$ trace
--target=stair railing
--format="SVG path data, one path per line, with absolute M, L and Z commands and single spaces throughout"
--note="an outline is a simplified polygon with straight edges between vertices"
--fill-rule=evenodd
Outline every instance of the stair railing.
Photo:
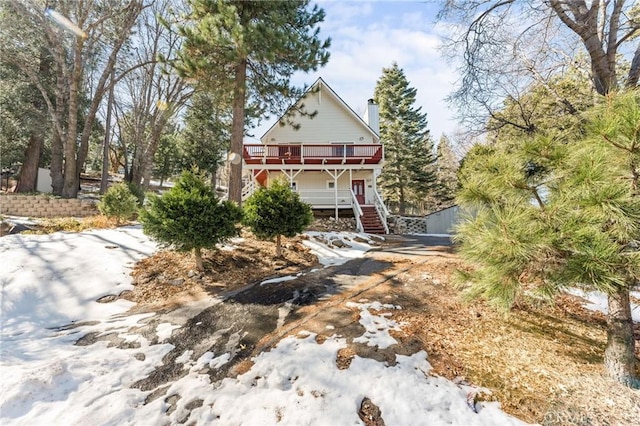
M 384 204 L 381 197 L 377 191 L 374 191 L 374 205 L 379 216 L 382 220 L 383 225 L 385 230 L 385 234 L 389 234 L 388 222 L 387 219 L 389 215 L 389 211 Z
M 241 197 L 242 201 L 245 201 L 255 190 L 256 189 L 256 185 L 253 179 L 251 181 L 247 182 L 247 183 L 242 189 Z
M 358 232 L 364 232 L 364 228 L 362 223 L 361 220 L 362 215 L 363 217 L 363 212 L 358 202 L 355 194 L 352 189 L 350 190 L 352 201 L 352 206 L 356 220 L 356 228 Z

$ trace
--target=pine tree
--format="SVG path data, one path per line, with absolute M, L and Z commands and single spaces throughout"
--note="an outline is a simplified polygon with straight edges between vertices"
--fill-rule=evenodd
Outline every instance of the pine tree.
M 187 169 L 195 166 L 200 170 L 210 174 L 212 186 L 215 182 L 216 173 L 229 148 L 229 138 L 231 119 L 210 92 L 196 91 L 193 95 L 184 119 L 185 125 L 180 137 L 181 163 L 183 168 Z
M 261 188 L 249 197 L 244 206 L 244 224 L 250 227 L 258 238 L 270 240 L 276 237 L 276 257 L 282 257 L 281 242 L 281 236 L 292 237 L 304 231 L 306 227 L 310 225 L 313 219 L 311 207 L 299 199 L 299 194 L 291 190 L 288 184 L 284 181 L 276 180 L 267 188 Z
M 143 232 L 163 245 L 170 246 L 179 251 L 193 251 L 195 256 L 197 269 L 203 272 L 202 248 L 214 248 L 218 244 L 238 235 L 239 230 L 236 226 L 242 218 L 242 211 L 233 201 L 220 201 L 211 187 L 206 185 L 202 177 L 193 172 L 185 171 L 173 187 L 161 197 L 150 193 L 147 207 L 140 212 L 139 219 L 143 226 Z
M 377 82 L 374 93 L 374 100 L 379 105 L 380 117 L 380 137 L 385 149 L 385 162 L 380 179 L 380 185 L 385 199 L 395 206 L 399 214 L 404 214 L 410 201 L 416 202 L 425 198 L 435 188 L 436 180 L 434 169 L 435 160 L 432 143 L 427 126 L 427 115 L 421 112 L 421 107 L 415 108 L 415 103 L 417 90 L 411 87 L 402 69 L 394 62 L 390 68 L 383 68 L 383 74 Z
M 222 99 L 229 99 L 232 112 L 232 119 L 230 153 L 241 157 L 246 123 L 266 112 L 281 114 L 291 100 L 300 97 L 305 90 L 292 86 L 290 79 L 295 72 L 316 70 L 328 61 L 330 40 L 322 40 L 318 37 L 319 29 L 317 25 L 324 20 L 324 11 L 316 6 L 309 9 L 310 0 L 267 1 L 217 0 L 191 0 L 191 13 L 188 18 L 189 24 L 180 26 L 180 31 L 185 37 L 185 43 L 177 66 L 184 75 L 195 79 Z M 229 197 L 240 204 L 242 163 L 231 163 Z
M 436 172 L 438 185 L 438 189 L 436 195 L 436 206 L 438 210 L 450 207 L 455 204 L 455 196 L 458 186 L 458 182 L 457 173 L 459 166 L 458 160 L 453 152 L 449 138 L 443 134 L 440 139 L 437 148 Z
M 51 129 L 46 103 L 40 94 L 41 89 L 50 95 L 53 91 L 53 60 L 52 55 L 41 38 L 42 28 L 35 28 L 27 17 L 16 12 L 15 5 L 5 2 L 0 2 L 0 21 L 3 27 L 0 31 L 0 42 L 4 50 L 0 57 L 0 154 L 0 169 L 19 163 L 21 164 L 15 192 L 35 192 L 39 166 L 45 166 L 50 152 L 47 145 L 51 138 L 47 137 Z M 20 51 L 22 56 L 19 67 L 13 59 L 12 46 L 17 42 L 16 33 L 20 36 Z M 28 67 L 39 77 L 40 88 L 21 72 Z
M 170 123 L 168 131 L 160 137 L 158 148 L 154 154 L 153 167 L 152 171 L 154 177 L 160 179 L 160 188 L 164 184 L 165 180 L 186 169 L 181 167 L 181 154 L 179 146 L 180 138 L 180 133 L 177 132 L 174 125 Z M 137 187 L 137 185 L 131 185 Z
M 139 205 L 138 200 L 126 183 L 117 183 L 108 189 L 98 204 L 99 211 L 105 216 L 111 218 L 115 218 L 118 224 L 119 224 L 134 217 L 138 210 Z
M 478 266 L 474 272 L 467 275 L 468 295 L 484 297 L 507 310 L 518 300 L 531 294 L 548 297 L 569 287 L 577 287 L 605 292 L 608 298 L 607 330 L 608 340 L 604 358 L 606 368 L 611 377 L 628 386 L 640 386 L 635 370 L 634 342 L 629 293 L 640 275 L 640 196 L 638 190 L 640 168 L 640 92 L 605 99 L 589 116 L 584 131 L 576 131 L 571 135 L 539 136 L 487 146 L 476 146 L 466 158 L 460 174 L 461 182 L 460 203 L 475 210 L 476 215 L 458 228 L 462 257 Z

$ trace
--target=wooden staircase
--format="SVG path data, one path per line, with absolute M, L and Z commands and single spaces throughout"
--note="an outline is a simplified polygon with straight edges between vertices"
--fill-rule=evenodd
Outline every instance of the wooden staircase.
M 376 234 L 385 234 L 385 228 L 383 222 L 374 206 L 360 206 L 363 213 L 361 217 L 361 221 L 365 233 Z

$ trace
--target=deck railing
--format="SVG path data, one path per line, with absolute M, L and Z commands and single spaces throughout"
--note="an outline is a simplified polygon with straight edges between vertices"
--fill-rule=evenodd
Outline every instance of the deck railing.
M 259 144 L 246 144 L 243 150 L 243 156 L 245 163 L 250 164 L 377 164 L 381 162 L 384 156 L 382 144 L 291 144 L 285 145 L 275 144 L 271 145 Z
M 352 206 L 350 190 L 340 190 L 336 191 L 332 189 L 326 190 L 304 190 L 298 191 L 301 200 L 309 204 L 314 207 L 323 206 L 329 207 L 331 206 L 335 206 L 343 208 Z

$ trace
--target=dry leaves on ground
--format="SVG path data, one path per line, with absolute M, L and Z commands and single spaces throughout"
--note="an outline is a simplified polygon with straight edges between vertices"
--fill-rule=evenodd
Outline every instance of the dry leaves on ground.
M 290 275 L 318 264 L 317 258 L 302 242 L 305 236 L 299 236 L 291 239 L 283 238 L 283 257 L 275 258 L 275 243 L 257 240 L 250 232 L 243 231 L 242 235 L 218 250 L 203 250 L 204 274 L 196 271 L 193 253 L 181 253 L 169 250 L 160 251 L 137 263 L 132 273 L 134 290 L 121 296 L 140 305 L 137 309 L 156 309 L 169 308 L 189 300 L 197 300 L 208 295 L 215 295 L 221 292 L 237 289 L 269 278 Z
M 481 302 L 461 302 L 459 291 L 453 287 L 451 277 L 456 269 L 464 269 L 465 265 L 456 255 L 444 251 L 440 254 L 418 260 L 391 258 L 385 260 L 394 265 L 373 279 L 388 278 L 383 283 L 357 295 L 358 299 L 378 300 L 402 306 L 402 310 L 392 310 L 393 319 L 403 324 L 402 331 L 392 333 L 411 352 L 424 348 L 435 374 L 489 389 L 490 393 L 480 394 L 476 397 L 500 401 L 505 411 L 525 421 L 548 425 L 585 424 L 607 425 L 611 424 L 632 425 L 640 418 L 640 392 L 615 384 L 605 376 L 602 361 L 606 340 L 605 323 L 602 314 L 586 310 L 575 296 L 560 296 L 555 306 L 539 303 L 521 305 L 506 317 Z M 206 274 L 195 274 L 192 255 L 161 252 L 139 263 L 134 271 L 135 290 L 126 297 L 150 308 L 166 307 L 226 290 L 231 290 L 278 275 L 289 275 L 316 265 L 317 260 L 298 239 L 286 240 L 285 259 L 274 260 L 275 248 L 273 243 L 257 241 L 247 233 L 241 241 L 234 242 L 235 249 L 205 253 Z M 338 353 L 337 366 L 347 368 L 352 358 L 359 355 L 352 346 Z M 300 307 L 299 315 L 311 315 L 314 310 L 322 309 L 322 304 Z M 383 252 L 375 256 L 385 261 Z M 357 323 L 358 319 L 354 313 L 352 321 Z
M 450 379 L 463 380 L 491 390 L 492 396 L 480 395 L 484 398 L 499 400 L 505 411 L 526 421 L 544 424 L 609 424 L 632 425 L 640 418 L 640 391 L 628 389 L 613 382 L 605 376 L 602 360 L 606 342 L 605 319 L 601 313 L 586 310 L 575 296 L 559 296 L 554 306 L 539 302 L 520 306 L 506 316 L 497 312 L 481 302 L 461 302 L 459 292 L 451 284 L 451 273 L 464 266 L 457 257 L 431 257 L 426 262 L 413 266 L 396 277 L 394 287 L 380 290 L 387 294 L 402 285 L 403 291 L 398 294 L 403 310 L 394 311 L 394 320 L 404 322 L 402 339 L 418 337 L 422 342 L 436 373 Z

